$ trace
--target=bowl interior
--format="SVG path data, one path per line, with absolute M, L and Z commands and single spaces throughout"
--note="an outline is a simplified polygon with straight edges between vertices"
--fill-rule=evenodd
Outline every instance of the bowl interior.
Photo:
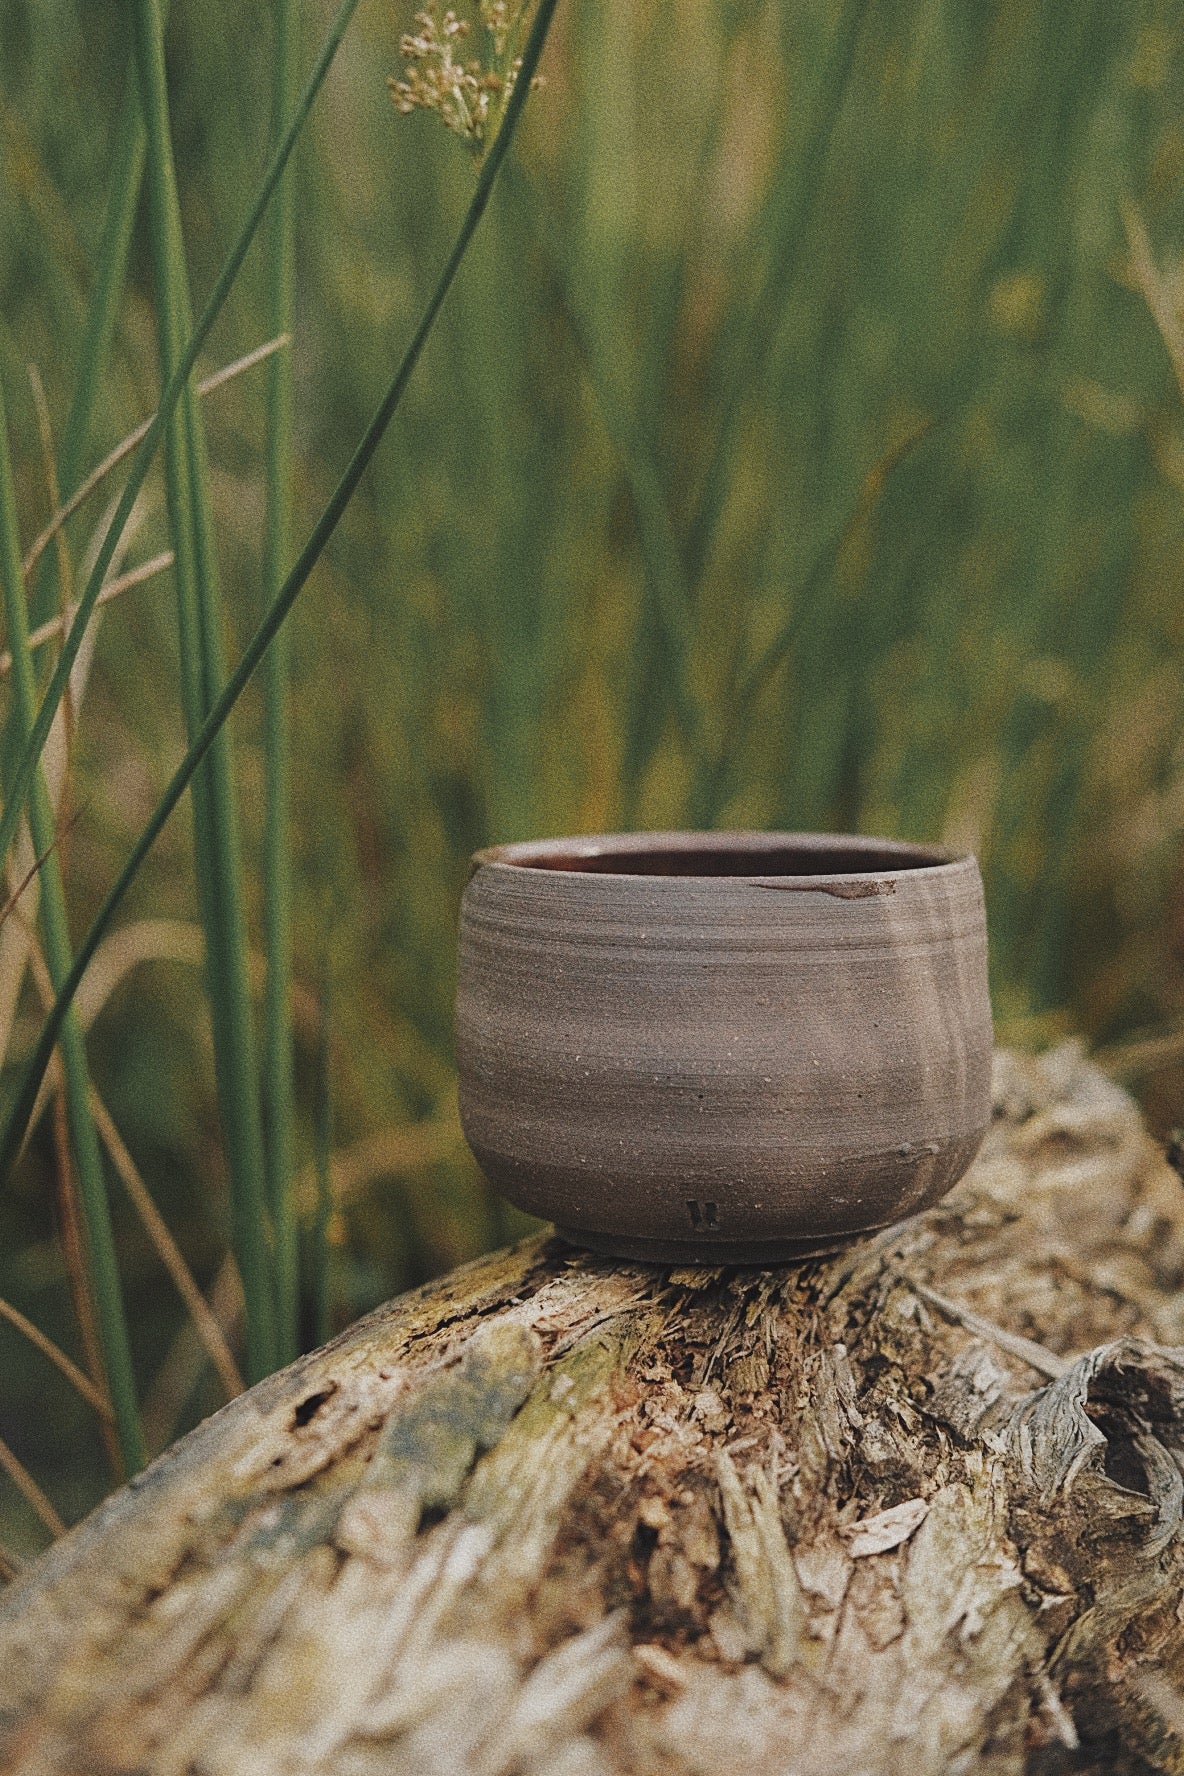
M 630 834 L 584 839 L 563 839 L 504 846 L 482 854 L 480 860 L 534 869 L 633 876 L 705 877 L 827 877 L 931 869 L 955 862 L 949 851 L 873 838 L 801 835 L 687 834 Z

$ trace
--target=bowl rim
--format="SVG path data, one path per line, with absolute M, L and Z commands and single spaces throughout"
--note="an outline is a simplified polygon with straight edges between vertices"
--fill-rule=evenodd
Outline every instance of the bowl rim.
M 820 887 L 825 883 L 926 880 L 954 874 L 977 864 L 972 851 L 864 834 L 737 829 L 716 831 L 668 830 L 571 835 L 506 843 L 477 850 L 470 859 L 470 878 L 481 868 L 533 870 L 542 878 L 558 876 L 568 883 L 578 880 L 646 883 L 656 881 L 713 882 L 719 885 L 755 883 Z M 581 867 L 565 868 L 563 862 L 547 863 L 547 857 L 593 859 L 604 857 L 672 853 L 776 853 L 789 849 L 833 855 L 849 852 L 853 860 L 876 858 L 864 868 L 762 873 L 758 868 L 731 872 L 678 869 L 620 870 Z

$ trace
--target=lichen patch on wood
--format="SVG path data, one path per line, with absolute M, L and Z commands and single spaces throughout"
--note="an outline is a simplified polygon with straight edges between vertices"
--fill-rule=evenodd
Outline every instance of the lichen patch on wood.
M 653 1269 L 596 1262 L 548 1240 L 528 1241 L 402 1299 L 224 1409 L 0 1595 L 0 1766 L 24 1776 L 200 1772 L 202 1776 L 574 1776 L 866 1772 L 1184 1772 L 1184 1311 L 1184 1195 L 1124 1095 L 1068 1048 L 1038 1060 L 998 1058 L 995 1123 L 979 1161 L 947 1203 L 831 1258 L 767 1271 Z

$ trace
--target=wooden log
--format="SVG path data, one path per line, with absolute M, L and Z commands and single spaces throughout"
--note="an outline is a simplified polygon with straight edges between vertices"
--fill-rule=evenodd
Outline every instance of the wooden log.
M 498 1253 L 392 1304 L 223 1409 L 57 1545 L 0 1599 L 0 1768 L 13 1772 L 532 1776 L 715 1772 L 1184 1771 L 1184 1479 L 1184 1195 L 1124 1094 L 1067 1047 L 1038 1060 L 998 1058 L 994 1123 L 980 1160 L 939 1207 L 832 1257 L 772 1270 L 651 1269 L 592 1260 L 544 1238 Z

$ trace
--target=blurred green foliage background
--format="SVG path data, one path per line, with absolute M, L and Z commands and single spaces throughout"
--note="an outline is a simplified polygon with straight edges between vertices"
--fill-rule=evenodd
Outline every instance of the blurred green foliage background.
M 973 845 L 986 876 L 998 1032 L 1024 1042 L 1078 1029 L 1138 1076 L 1154 1120 L 1171 1122 L 1184 1076 L 1181 839 L 1184 828 L 1184 435 L 1179 392 L 1124 231 L 1123 204 L 1137 206 L 1161 264 L 1160 301 L 1178 311 L 1176 256 L 1184 234 L 1184 8 L 1167 0 L 650 0 L 564 0 L 512 160 L 392 431 L 293 618 L 299 1205 L 306 1229 L 315 1218 L 317 1126 L 329 1133 L 333 1320 L 338 1323 L 523 1227 L 484 1187 L 458 1136 L 450 1048 L 455 919 L 469 852 L 489 842 L 537 834 L 690 824 L 866 830 Z M 397 117 L 386 93 L 411 3 L 364 0 L 299 149 L 296 534 L 303 539 L 406 341 L 473 189 L 472 159 L 432 116 Z M 0 6 L 0 334 L 26 543 L 50 507 L 25 365 L 38 365 L 57 426 L 69 408 L 129 51 L 117 0 L 5 0 Z M 188 820 L 175 818 L 135 888 L 88 1044 L 95 1082 L 166 1221 L 227 1325 L 236 1321 Z M 74 920 L 81 929 L 182 754 L 174 610 L 165 575 L 127 593 L 105 613 L 77 736 L 64 864 Z M 201 301 L 267 159 L 270 9 L 173 0 L 166 40 L 190 272 Z M 150 1440 L 155 1449 L 224 1397 L 139 1221 L 116 1192 L 116 1224 Z M 0 1430 L 69 1521 L 106 1486 L 94 1417 L 10 1326 L 0 1325 Z M 253 371 L 206 400 L 232 659 L 261 611 L 263 382 Z M 47 1113 L 0 1201 L 0 1293 L 77 1356 Z M 150 273 L 142 218 L 90 458 L 150 411 L 158 389 Z M 205 356 L 211 369 L 266 339 L 263 260 L 253 252 Z M 233 722 L 257 936 L 261 711 L 248 695 Z M 21 1552 L 44 1535 L 15 1492 L 0 1502 L 0 1541 Z M 168 547 L 163 497 L 155 480 L 129 559 Z M 306 64 L 331 15 L 313 0 L 302 9 Z M 12 1052 L 28 1047 L 41 1004 L 27 987 Z M 70 533 L 82 556 L 102 501 Z

